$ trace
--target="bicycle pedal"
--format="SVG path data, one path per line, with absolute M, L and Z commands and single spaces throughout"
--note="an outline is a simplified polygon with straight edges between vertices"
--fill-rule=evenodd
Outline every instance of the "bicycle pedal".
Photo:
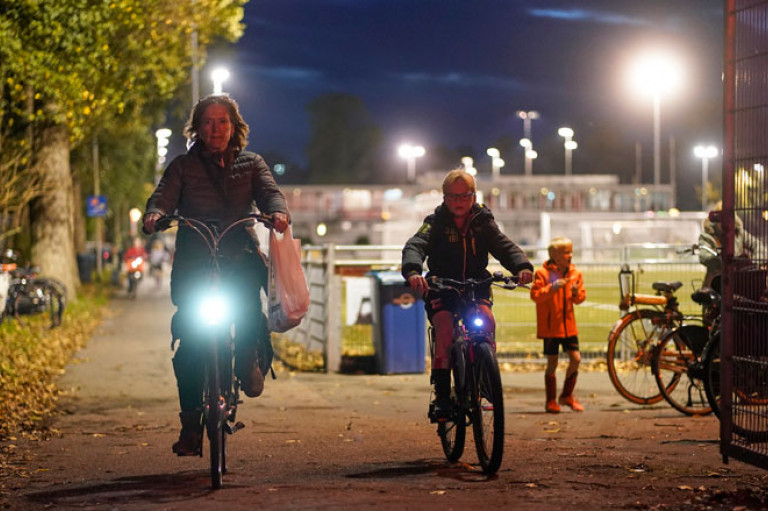
M 241 429 L 245 428 L 245 426 L 243 422 L 239 421 L 233 425 L 226 423 L 224 424 L 225 432 L 230 435 L 233 434 Z

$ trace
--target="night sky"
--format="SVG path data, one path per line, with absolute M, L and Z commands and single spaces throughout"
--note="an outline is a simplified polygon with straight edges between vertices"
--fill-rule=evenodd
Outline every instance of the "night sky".
M 662 136 L 719 143 L 721 127 L 718 120 L 691 125 L 691 118 L 704 108 L 721 107 L 723 3 L 718 0 L 253 0 L 245 5 L 245 35 L 236 45 L 212 50 L 207 68 L 224 64 L 233 74 L 223 88 L 239 102 L 244 116 L 251 127 L 250 150 L 282 154 L 292 162 L 306 166 L 304 149 L 310 137 L 306 105 L 321 93 L 342 92 L 360 97 L 384 133 L 385 154 L 391 154 L 390 166 L 405 166 L 395 153 L 401 141 L 450 147 L 471 146 L 480 154 L 502 135 L 521 139 L 524 125 L 515 115 L 516 110 L 538 110 L 541 118 L 533 122 L 533 145 L 541 147 L 558 138 L 557 127 L 572 125 L 578 142 L 593 125 L 622 125 L 629 138 L 652 145 L 652 102 L 632 92 L 626 82 L 626 69 L 638 53 L 660 47 L 683 62 L 684 84 L 681 92 L 662 101 Z M 201 79 L 203 94 L 211 91 L 207 71 Z M 522 159 L 522 152 L 502 155 L 507 161 Z M 574 172 L 580 167 L 578 149 L 574 156 Z

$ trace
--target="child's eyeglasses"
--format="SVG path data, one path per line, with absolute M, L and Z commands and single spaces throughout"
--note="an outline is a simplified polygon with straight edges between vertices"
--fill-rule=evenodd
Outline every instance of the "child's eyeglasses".
M 458 194 L 450 193 L 444 194 L 444 199 L 452 201 L 456 201 L 460 200 L 465 201 L 471 200 L 475 194 L 474 192 L 466 192 L 468 193 Z

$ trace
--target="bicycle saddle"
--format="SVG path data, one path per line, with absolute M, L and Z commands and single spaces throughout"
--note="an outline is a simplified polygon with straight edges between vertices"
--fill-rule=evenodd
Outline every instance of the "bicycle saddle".
M 682 282 L 677 281 L 675 282 L 655 282 L 652 284 L 652 288 L 657 291 L 662 292 L 673 292 L 683 286 Z

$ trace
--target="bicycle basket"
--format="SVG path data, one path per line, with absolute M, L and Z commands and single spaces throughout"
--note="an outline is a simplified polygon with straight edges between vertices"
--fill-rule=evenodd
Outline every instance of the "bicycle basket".
M 632 297 L 635 293 L 635 276 L 634 271 L 630 268 L 628 264 L 623 264 L 618 276 L 619 280 L 620 298 L 619 308 L 623 310 L 627 310 L 631 303 Z

